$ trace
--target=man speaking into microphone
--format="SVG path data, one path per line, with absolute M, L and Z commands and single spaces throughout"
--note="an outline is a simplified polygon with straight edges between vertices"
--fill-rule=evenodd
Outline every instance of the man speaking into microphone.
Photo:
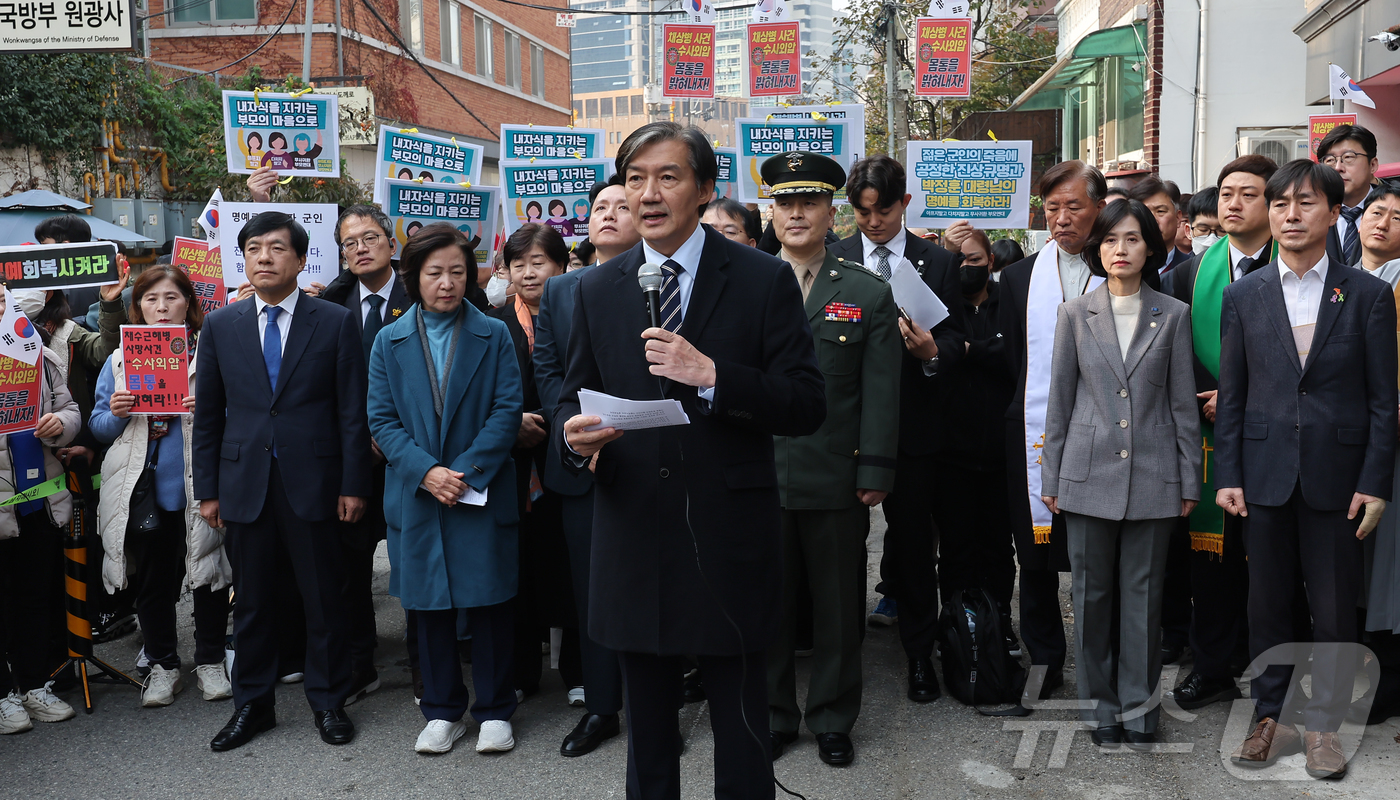
M 721 800 L 774 798 L 768 735 L 764 652 L 776 634 L 778 615 L 761 613 L 780 605 L 780 511 L 772 436 L 804 436 L 816 431 L 825 418 L 825 394 L 799 286 L 791 268 L 774 257 L 729 241 L 700 222 L 717 174 L 714 153 L 702 130 L 660 121 L 639 128 L 620 146 L 616 162 L 641 242 L 627 253 L 584 274 L 578 285 L 566 374 L 555 418 L 566 420 L 557 443 L 567 467 L 582 471 L 595 455 L 596 494 L 590 592 L 589 636 L 621 655 L 629 736 L 627 795 L 631 800 L 679 800 L 680 782 L 677 710 L 681 701 L 681 655 L 697 655 L 705 680 L 715 742 L 715 797 Z M 581 388 L 633 400 L 680 400 L 691 424 L 650 430 L 584 430 L 602 421 L 579 413 Z M 637 273 L 646 262 L 662 266 L 658 327 L 652 327 Z

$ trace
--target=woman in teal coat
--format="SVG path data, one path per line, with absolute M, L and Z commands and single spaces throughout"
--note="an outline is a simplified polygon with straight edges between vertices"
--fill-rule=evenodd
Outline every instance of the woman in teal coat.
M 445 753 L 465 733 L 469 694 L 462 680 L 457 647 L 457 609 L 466 609 L 472 633 L 473 682 L 478 695 L 470 713 L 481 725 L 477 751 L 498 753 L 515 745 L 509 720 L 516 706 L 512 675 L 513 624 L 512 601 L 517 592 L 518 554 L 516 483 L 510 454 L 521 422 L 521 376 L 507 326 L 462 302 L 467 286 L 477 273 L 474 255 L 464 235 L 447 223 L 424 226 L 405 246 L 400 266 L 406 292 L 417 304 L 376 336 L 370 359 L 369 421 L 372 437 L 388 462 L 384 502 L 391 573 L 390 594 L 399 597 L 416 633 L 423 690 L 421 709 L 428 723 L 415 745 L 419 753 Z

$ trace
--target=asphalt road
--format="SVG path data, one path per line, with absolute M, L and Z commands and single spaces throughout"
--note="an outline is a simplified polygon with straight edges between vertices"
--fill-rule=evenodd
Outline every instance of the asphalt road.
M 97 685 L 95 714 L 0 739 L 0 798 L 39 798 L 457 798 L 624 798 L 625 733 L 583 758 L 561 758 L 557 747 L 581 713 L 568 705 L 556 672 L 547 674 L 544 691 L 523 703 L 513 720 L 517 747 L 510 753 L 486 756 L 474 752 L 475 724 L 450 755 L 424 757 L 412 750 L 424 720 L 413 702 L 403 638 L 403 618 L 395 599 L 386 595 L 388 565 L 381 555 L 377 602 L 381 646 L 377 660 L 384 688 L 348 710 L 359 731 L 354 743 L 336 748 L 320 743 L 299 685 L 278 687 L 278 727 L 233 753 L 213 754 L 207 744 L 232 712 L 231 702 L 204 702 L 192 684 L 166 709 L 141 709 L 136 689 Z M 1162 753 L 1099 753 L 1068 709 L 1042 709 L 1025 719 L 985 717 L 947 697 L 925 706 L 904 698 L 904 664 L 895 629 L 869 629 L 864 652 L 865 690 L 863 713 L 853 734 L 857 758 L 849 768 L 830 768 L 818 760 L 814 738 L 807 731 L 774 766 L 779 781 L 811 800 L 1002 798 L 1084 798 L 1088 800 L 1219 800 L 1223 798 L 1400 798 L 1400 727 L 1395 720 L 1365 730 L 1349 776 L 1339 782 L 1317 782 L 1302 773 L 1302 755 L 1290 757 L 1265 773 L 1238 771 L 1224 757 L 1244 737 L 1250 714 L 1247 702 L 1215 705 L 1192 714 L 1162 715 Z M 682 759 L 683 794 L 687 799 L 713 796 L 713 744 L 705 704 L 693 704 L 681 711 L 680 724 L 688 748 Z M 99 648 L 99 656 L 129 669 L 141 644 L 139 633 Z M 873 589 L 884 527 L 877 513 L 869 545 Z M 188 598 L 182 607 L 182 651 L 188 660 L 192 653 Z M 1061 587 L 1066 621 L 1071 623 L 1067 575 Z M 799 658 L 799 691 L 805 691 L 806 663 Z M 1057 691 L 1053 700 L 1071 700 L 1073 689 Z M 1354 746 L 1359 730 L 1344 739 Z

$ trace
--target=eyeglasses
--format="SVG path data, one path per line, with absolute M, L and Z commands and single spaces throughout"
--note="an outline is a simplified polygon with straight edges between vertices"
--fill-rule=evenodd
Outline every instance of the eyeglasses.
M 1213 234 L 1219 237 L 1223 237 L 1225 233 L 1222 228 L 1216 226 L 1214 227 L 1203 224 L 1192 225 L 1190 229 L 1194 236 L 1205 236 Z
M 364 236 L 360 239 L 346 239 L 341 244 L 341 248 L 345 253 L 354 252 L 358 250 L 360 244 L 363 243 L 367 249 L 373 250 L 384 237 L 378 234 L 371 233 Z
M 1328 166 L 1335 166 L 1339 161 L 1344 164 L 1349 166 L 1355 164 L 1358 160 L 1362 160 L 1368 158 L 1362 153 L 1358 153 L 1354 151 L 1347 151 L 1337 155 L 1330 154 L 1321 158 L 1321 163 Z

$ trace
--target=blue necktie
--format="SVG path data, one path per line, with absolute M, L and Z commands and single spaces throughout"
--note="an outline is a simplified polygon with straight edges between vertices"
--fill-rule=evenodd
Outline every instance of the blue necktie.
M 672 260 L 668 260 L 663 263 L 662 267 L 665 278 L 661 293 L 661 327 L 670 332 L 677 332 L 682 323 L 683 319 L 679 286 L 679 274 L 683 269 L 680 264 Z
M 283 311 L 280 307 L 269 305 L 265 307 L 266 319 L 266 325 L 263 341 L 263 355 L 271 388 L 276 391 L 282 357 L 281 346 L 281 334 L 277 322 L 278 318 Z

